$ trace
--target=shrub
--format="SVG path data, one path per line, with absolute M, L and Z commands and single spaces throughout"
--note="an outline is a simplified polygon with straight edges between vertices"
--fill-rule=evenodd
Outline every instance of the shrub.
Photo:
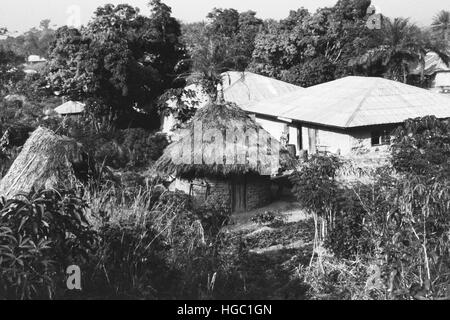
M 368 272 L 370 265 L 366 262 L 360 259 L 355 260 L 337 259 L 333 257 L 325 257 L 320 267 L 317 262 L 309 267 L 302 267 L 299 271 L 300 276 L 309 286 L 308 290 L 306 295 L 308 299 L 315 300 L 361 300 L 384 299 L 383 291 L 378 290 L 374 290 L 366 286 L 366 283 L 369 275 Z M 323 272 L 318 271 L 323 268 Z
M 168 143 L 166 136 L 163 134 L 158 134 L 152 135 L 144 129 L 127 129 L 123 131 L 123 136 L 124 138 L 122 146 L 128 151 L 128 160 L 131 165 L 139 167 L 148 166 L 152 161 L 156 161 L 162 154 Z
M 338 170 L 342 167 L 342 163 L 337 157 L 331 156 L 327 156 L 315 155 L 298 171 L 289 178 L 293 185 L 292 191 L 305 211 L 313 215 L 315 223 L 315 231 L 313 255 L 317 253 L 317 249 L 321 247 L 328 231 L 332 229 L 337 207 L 337 196 L 339 192 L 339 186 L 336 178 Z
M 30 299 L 37 298 L 44 299 L 53 297 L 55 282 L 54 284 L 55 268 L 54 263 L 50 258 L 50 241 L 42 239 L 37 243 L 28 236 L 19 235 L 10 228 L 5 226 L 0 226 L 0 299 Z
M 0 203 L 0 226 L 2 230 L 0 238 L 0 262 L 1 268 L 0 279 L 3 286 L 0 293 L 12 299 L 53 298 L 55 293 L 58 281 L 62 276 L 66 267 L 72 264 L 80 264 L 87 260 L 95 243 L 95 233 L 90 228 L 84 214 L 86 204 L 71 191 L 43 191 L 33 192 L 28 195 L 21 196 L 17 199 L 7 201 L 3 199 Z
M 272 226 L 280 226 L 284 224 L 285 220 L 284 218 L 277 213 L 270 211 L 264 211 L 266 212 L 261 212 L 252 217 L 251 221 L 255 223 L 260 225 L 269 224 Z
M 224 198 L 219 195 L 214 194 L 209 196 L 205 203 L 198 208 L 195 212 L 208 234 L 213 237 L 218 234 L 221 229 L 229 223 L 231 216 L 231 209 L 228 202 Z
M 83 144 L 85 148 L 98 164 L 109 166 L 116 169 L 130 168 L 139 168 L 146 167 L 159 158 L 168 144 L 168 141 L 165 134 L 154 134 L 146 130 L 138 128 L 134 129 L 116 130 L 109 128 L 104 129 L 100 131 L 95 129 L 91 117 L 84 116 L 76 119 L 66 118 L 62 121 L 59 119 L 46 119 L 45 125 L 59 134 L 68 136 Z
M 165 253 L 168 248 L 158 237 L 158 233 L 149 223 L 143 224 L 136 224 L 131 218 L 129 221 L 109 222 L 104 224 L 98 231 L 99 245 L 96 251 L 95 264 L 84 268 L 88 278 L 85 285 L 85 294 L 92 297 L 128 299 L 154 299 L 160 296 L 162 291 L 166 290 L 169 282 L 170 268 L 166 263 Z
M 392 149 L 394 173 L 390 165 L 375 171 L 370 182 L 346 184 L 335 178 L 339 162 L 334 159 L 315 158 L 292 177 L 294 188 L 298 199 L 308 211 L 323 218 L 326 229 L 324 245 L 334 254 L 334 259 L 348 259 L 346 267 L 341 270 L 345 275 L 349 263 L 359 261 L 361 265 L 372 266 L 380 270 L 376 298 L 406 299 L 444 299 L 449 296 L 449 265 L 450 241 L 449 237 L 450 223 L 448 212 L 450 205 L 450 184 L 448 166 L 449 138 L 448 123 L 431 117 L 420 119 L 410 120 L 397 130 Z M 312 286 L 320 286 L 325 292 L 327 283 L 336 289 L 343 287 L 329 277 L 326 260 L 319 260 L 316 266 L 320 272 L 310 279 Z M 346 298 L 365 295 L 363 291 L 341 296 Z M 361 284 L 351 286 L 364 290 Z M 338 270 L 337 275 L 342 273 Z
M 440 120 L 433 116 L 424 117 L 424 118 L 412 119 L 407 121 L 395 131 L 395 136 L 392 148 L 393 166 L 400 172 L 419 174 L 432 174 L 438 172 L 443 172 L 450 177 L 450 163 L 448 160 L 450 157 L 450 120 Z

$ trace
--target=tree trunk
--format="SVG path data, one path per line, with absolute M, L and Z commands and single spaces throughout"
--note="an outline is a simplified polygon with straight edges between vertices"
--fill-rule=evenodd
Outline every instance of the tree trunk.
M 406 68 L 407 69 L 404 63 L 403 62 L 402 67 L 403 79 L 403 83 L 406 84 L 407 82 L 407 72 Z

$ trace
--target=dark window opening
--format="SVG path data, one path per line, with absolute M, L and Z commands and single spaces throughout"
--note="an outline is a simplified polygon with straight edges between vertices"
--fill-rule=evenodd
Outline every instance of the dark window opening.
M 371 142 L 372 146 L 390 145 L 391 141 L 391 137 L 389 133 L 390 132 L 384 131 L 380 131 L 372 132 L 371 137 Z

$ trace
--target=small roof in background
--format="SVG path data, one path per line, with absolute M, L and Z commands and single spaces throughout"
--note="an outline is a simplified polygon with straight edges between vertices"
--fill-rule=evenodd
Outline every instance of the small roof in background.
M 25 72 L 23 73 L 30 74 L 35 74 L 39 73 L 35 70 L 31 69 L 27 69 L 23 70 Z
M 441 71 L 449 71 L 450 67 L 446 65 L 442 59 L 441 59 L 437 53 L 434 52 L 430 52 L 426 54 L 425 58 L 425 62 L 424 75 L 428 76 Z M 420 75 L 422 70 L 420 69 L 422 68 L 420 64 L 419 64 L 412 70 L 411 74 Z
M 69 101 L 65 103 L 56 108 L 55 107 L 55 112 L 56 112 L 61 115 L 79 114 L 85 111 L 85 104 L 78 102 L 73 101 Z
M 46 62 L 47 60 L 45 58 L 41 57 L 38 55 L 30 55 L 27 60 L 27 61 L 31 63 L 38 62 Z
M 430 115 L 434 115 L 439 118 L 445 118 L 450 117 L 450 98 L 444 95 L 435 93 L 431 91 L 382 78 L 350 76 L 292 93 L 276 98 L 254 104 L 247 108 L 255 110 L 268 109 L 277 112 L 277 116 L 294 120 L 343 128 L 357 127 L 373 125 L 400 123 L 408 119 Z

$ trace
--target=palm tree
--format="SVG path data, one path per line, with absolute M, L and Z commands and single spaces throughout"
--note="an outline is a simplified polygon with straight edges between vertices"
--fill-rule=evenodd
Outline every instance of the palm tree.
M 431 52 L 433 52 L 438 55 L 438 56 L 448 67 L 450 60 L 450 53 L 448 49 L 448 42 L 443 41 L 443 37 L 433 37 L 430 30 L 424 30 L 417 39 L 420 49 L 420 58 L 419 63 L 421 74 L 420 72 L 421 79 L 421 83 L 424 84 L 425 76 L 424 74 L 426 66 L 425 63 L 426 56 Z
M 385 76 L 398 81 L 401 80 L 406 83 L 409 72 L 410 64 L 419 63 L 421 59 L 423 49 L 421 45 L 421 41 L 418 41 L 421 31 L 415 24 L 410 23 L 409 19 L 397 18 L 393 20 L 383 17 L 382 29 L 380 31 L 380 44 L 376 47 L 369 50 L 361 56 L 354 59 L 350 62 L 350 66 L 361 66 L 367 68 L 381 64 L 385 70 Z
M 191 66 L 190 72 L 182 75 L 187 81 L 199 84 L 210 97 L 211 101 L 224 98 L 221 90 L 223 83 L 223 73 L 230 70 L 240 70 L 242 62 L 245 57 L 239 53 L 236 47 L 234 38 L 221 36 L 211 32 L 207 25 L 200 26 L 196 34 L 191 37 L 191 42 L 189 50 L 189 58 L 183 61 Z
M 224 99 L 223 87 L 225 83 L 231 81 L 230 77 L 225 77 L 223 73 L 232 70 L 239 70 L 243 60 L 245 57 L 238 53 L 234 45 L 234 39 L 219 36 L 210 31 L 205 23 L 200 23 L 188 25 L 196 32 L 188 32 L 188 38 L 185 36 L 184 42 L 188 44 L 188 57 L 180 61 L 179 66 L 189 66 L 189 71 L 183 73 L 178 76 L 178 80 L 184 80 L 188 84 L 197 84 L 208 97 L 210 102 L 215 102 L 222 103 Z M 191 118 L 194 114 L 196 109 L 193 105 L 198 105 L 199 99 L 198 92 L 190 89 L 170 89 L 159 98 L 159 107 L 162 112 L 166 113 L 176 113 L 178 121 L 185 122 Z M 175 98 L 176 102 L 176 110 L 169 110 L 166 102 Z M 184 101 L 184 97 L 189 98 L 190 102 Z
M 448 46 L 450 27 L 450 11 L 441 10 L 435 17 L 432 23 L 432 30 L 436 32 L 439 36 L 442 36 Z

